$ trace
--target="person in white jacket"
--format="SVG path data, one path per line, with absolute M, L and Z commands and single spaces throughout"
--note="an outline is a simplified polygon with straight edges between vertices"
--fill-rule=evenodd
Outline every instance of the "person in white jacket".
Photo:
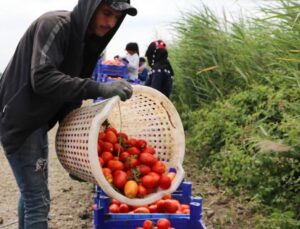
M 128 73 L 129 81 L 133 82 L 137 79 L 138 79 L 139 60 L 139 48 L 137 43 L 131 42 L 127 44 L 125 49 L 127 52 L 126 59 L 128 62 Z

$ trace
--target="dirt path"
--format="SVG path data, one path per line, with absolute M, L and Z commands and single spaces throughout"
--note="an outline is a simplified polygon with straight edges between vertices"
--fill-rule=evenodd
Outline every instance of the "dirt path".
M 51 195 L 51 209 L 50 216 L 51 218 L 49 226 L 50 229 L 75 229 L 92 228 L 92 213 L 91 209 L 93 192 L 93 185 L 88 183 L 81 183 L 70 179 L 67 173 L 58 161 L 54 148 L 54 140 L 56 131 L 55 127 L 49 134 L 50 153 L 49 156 L 49 187 Z M 0 153 L 0 229 L 5 225 L 10 225 L 3 228 L 10 229 L 17 228 L 17 212 L 16 208 L 18 199 L 18 192 L 13 175 L 1 148 Z

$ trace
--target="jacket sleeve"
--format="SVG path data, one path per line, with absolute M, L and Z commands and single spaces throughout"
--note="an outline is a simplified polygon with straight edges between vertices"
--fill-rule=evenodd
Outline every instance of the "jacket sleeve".
M 38 21 L 33 36 L 33 46 L 31 64 L 31 84 L 34 91 L 36 93 L 47 98 L 63 101 L 70 101 L 95 98 L 99 97 L 98 83 L 89 78 L 72 77 L 63 73 L 59 70 L 59 66 L 63 63 L 65 56 L 65 51 L 67 48 L 69 39 L 68 34 L 65 29 L 63 20 L 55 19 L 47 17 Z

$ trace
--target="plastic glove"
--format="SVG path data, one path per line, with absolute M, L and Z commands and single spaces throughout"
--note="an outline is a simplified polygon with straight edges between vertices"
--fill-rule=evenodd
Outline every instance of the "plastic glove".
M 124 101 L 128 99 L 132 96 L 133 90 L 131 84 L 124 80 L 118 80 L 108 83 L 99 83 L 99 92 L 101 97 L 106 98 L 110 98 L 114 96 L 119 96 L 122 101 Z

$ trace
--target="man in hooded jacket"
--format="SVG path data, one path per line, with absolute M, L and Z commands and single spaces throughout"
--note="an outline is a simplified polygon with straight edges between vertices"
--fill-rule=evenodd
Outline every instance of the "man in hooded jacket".
M 108 84 L 99 83 L 90 79 L 98 58 L 118 29 L 127 14 L 133 16 L 137 15 L 137 10 L 131 6 L 129 0 L 79 0 L 73 11 L 56 11 L 45 13 L 33 22 L 21 39 L 14 54 L 0 80 L 0 132 L 1 142 L 17 182 L 21 194 L 19 202 L 19 228 L 29 229 L 41 229 L 48 228 L 48 216 L 50 204 L 50 199 L 48 187 L 48 147 L 47 132 L 70 111 L 80 106 L 83 99 L 94 99 L 100 96 L 106 98 L 118 95 L 124 101 L 132 96 L 132 87 L 125 81 L 118 81 Z

